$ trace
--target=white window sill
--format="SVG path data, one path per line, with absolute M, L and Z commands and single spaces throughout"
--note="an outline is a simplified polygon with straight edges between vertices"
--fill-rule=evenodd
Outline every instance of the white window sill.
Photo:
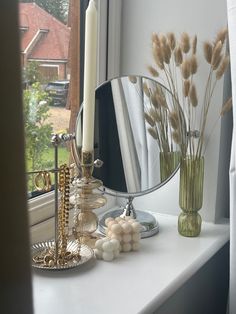
M 196 238 L 186 238 L 177 234 L 177 217 L 157 214 L 157 218 L 160 225 L 160 233 L 156 236 L 141 240 L 141 247 L 140 252 L 122 253 L 119 258 L 112 262 L 94 261 L 87 263 L 80 268 L 76 268 L 66 271 L 56 272 L 33 270 L 33 285 L 35 314 L 49 314 L 53 313 L 62 314 L 66 313 L 75 314 L 79 313 L 88 314 L 100 314 L 120 313 L 124 314 L 141 313 L 153 313 L 158 308 L 186 282 L 217 252 L 229 241 L 229 225 L 225 223 L 217 225 L 209 223 L 203 223 L 201 235 Z

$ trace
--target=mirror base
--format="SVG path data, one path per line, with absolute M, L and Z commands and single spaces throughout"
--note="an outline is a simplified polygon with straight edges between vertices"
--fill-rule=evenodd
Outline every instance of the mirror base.
M 142 225 L 141 236 L 141 238 L 145 238 L 150 237 L 158 233 L 159 231 L 159 225 L 155 217 L 150 213 L 145 211 L 135 210 L 133 209 L 136 216 L 137 221 Z M 110 217 L 115 218 L 121 216 L 121 218 L 124 214 L 125 209 L 118 209 L 107 212 L 105 215 L 104 213 L 103 217 L 99 220 L 99 231 L 104 234 L 105 234 L 106 227 L 105 222 L 106 218 Z

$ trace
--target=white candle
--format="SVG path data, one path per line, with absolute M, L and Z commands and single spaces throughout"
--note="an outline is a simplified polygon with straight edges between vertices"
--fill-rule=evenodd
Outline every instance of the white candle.
M 86 11 L 85 32 L 85 40 L 84 63 L 84 91 L 83 100 L 84 104 L 83 115 L 83 134 L 82 151 L 93 151 L 94 145 L 94 127 L 95 105 L 95 99 L 96 77 L 96 66 L 97 44 L 97 11 L 94 0 L 90 0 L 89 5 Z

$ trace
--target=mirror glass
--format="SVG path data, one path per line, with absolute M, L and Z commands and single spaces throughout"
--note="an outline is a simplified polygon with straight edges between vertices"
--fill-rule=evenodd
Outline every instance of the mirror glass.
M 165 183 L 175 172 L 179 164 L 179 140 L 180 136 L 179 119 L 180 111 L 172 93 L 159 83 L 147 77 L 133 76 L 126 76 L 113 79 L 104 83 L 96 89 L 95 118 L 94 151 L 94 160 L 98 159 L 102 160 L 104 164 L 101 168 L 94 168 L 93 176 L 103 181 L 105 189 L 109 189 L 109 192 L 120 195 L 127 194 L 137 196 L 153 190 Z M 82 143 L 82 136 L 83 110 L 81 106 L 76 125 L 76 145 L 79 153 Z

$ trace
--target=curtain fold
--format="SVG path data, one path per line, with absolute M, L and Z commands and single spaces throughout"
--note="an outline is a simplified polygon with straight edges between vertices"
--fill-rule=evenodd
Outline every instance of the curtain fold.
M 236 113 L 236 0 L 227 0 L 228 25 L 229 33 L 229 42 L 231 62 L 231 73 L 232 87 L 233 109 L 233 133 L 231 150 L 230 173 L 230 280 L 229 303 L 229 314 L 236 314 L 236 263 L 236 137 L 235 133 Z

